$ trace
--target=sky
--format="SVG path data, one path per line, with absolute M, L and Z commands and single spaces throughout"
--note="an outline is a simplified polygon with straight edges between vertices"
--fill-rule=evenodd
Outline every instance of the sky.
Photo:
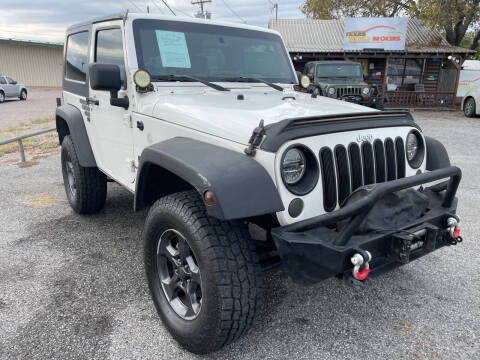
M 121 13 L 127 9 L 131 12 L 145 12 L 148 4 L 151 13 L 160 13 L 169 14 L 170 12 L 161 0 L 0 0 L 0 38 L 8 38 L 56 42 L 63 42 L 65 30 L 69 25 L 96 17 L 116 13 Z M 245 22 L 249 24 L 266 27 L 269 19 L 275 16 L 272 4 L 277 1 L 279 5 L 278 18 L 297 18 L 304 17 L 299 8 L 304 0 L 212 0 L 212 3 L 206 4 L 204 8 L 212 13 L 212 18 L 217 20 L 239 22 Z M 191 16 L 199 9 L 198 5 L 192 5 L 190 0 L 165 0 L 178 15 L 187 15 Z

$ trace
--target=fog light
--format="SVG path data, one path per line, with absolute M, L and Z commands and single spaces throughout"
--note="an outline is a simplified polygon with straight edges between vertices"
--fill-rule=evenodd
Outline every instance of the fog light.
M 293 218 L 295 218 L 299 216 L 303 210 L 303 204 L 304 206 L 303 200 L 299 198 L 296 198 L 292 200 L 289 205 L 288 210 L 289 215 Z

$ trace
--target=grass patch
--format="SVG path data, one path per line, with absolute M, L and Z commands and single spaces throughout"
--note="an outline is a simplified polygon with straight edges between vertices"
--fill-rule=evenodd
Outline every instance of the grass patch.
M 16 126 L 10 127 L 0 133 L 0 140 L 3 140 L 38 130 L 55 127 L 55 121 L 53 117 L 43 117 L 34 120 L 28 123 L 22 123 Z M 44 153 L 54 151 L 58 146 L 58 137 L 55 131 L 28 138 L 22 140 L 25 152 Z M 18 141 L 0 146 L 0 156 L 7 154 L 18 152 L 19 150 Z

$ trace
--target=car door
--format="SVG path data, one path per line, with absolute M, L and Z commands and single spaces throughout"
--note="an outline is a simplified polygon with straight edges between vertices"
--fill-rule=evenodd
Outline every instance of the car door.
M 10 77 L 6 76 L 7 83 L 8 95 L 6 96 L 13 97 L 18 97 L 20 94 L 20 87 L 18 83 Z
M 8 85 L 6 80 L 5 77 L 1 76 L 0 77 L 0 87 L 3 91 L 6 96 L 7 86 Z
M 100 160 L 99 167 L 108 175 L 127 186 L 135 181 L 135 169 L 133 165 L 133 131 L 130 120 L 130 112 L 121 107 L 117 107 L 110 105 L 111 92 L 94 90 L 89 85 L 90 121 L 89 127 L 94 131 L 88 131 L 92 136 L 96 155 Z M 123 34 L 121 22 L 110 22 L 106 28 L 105 24 L 93 25 L 91 44 L 92 44 L 91 63 L 117 64 L 121 69 L 122 87 L 118 94 L 119 98 L 125 96 L 127 83 L 125 76 L 125 59 L 123 47 Z

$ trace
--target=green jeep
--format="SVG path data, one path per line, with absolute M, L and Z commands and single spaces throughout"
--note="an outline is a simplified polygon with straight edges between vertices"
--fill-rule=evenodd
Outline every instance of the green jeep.
M 310 93 L 314 95 L 319 95 L 355 103 L 366 106 L 378 109 L 383 110 L 383 104 L 375 88 L 365 82 L 362 64 L 350 61 L 313 61 L 306 64 L 300 80 L 302 86 Z

